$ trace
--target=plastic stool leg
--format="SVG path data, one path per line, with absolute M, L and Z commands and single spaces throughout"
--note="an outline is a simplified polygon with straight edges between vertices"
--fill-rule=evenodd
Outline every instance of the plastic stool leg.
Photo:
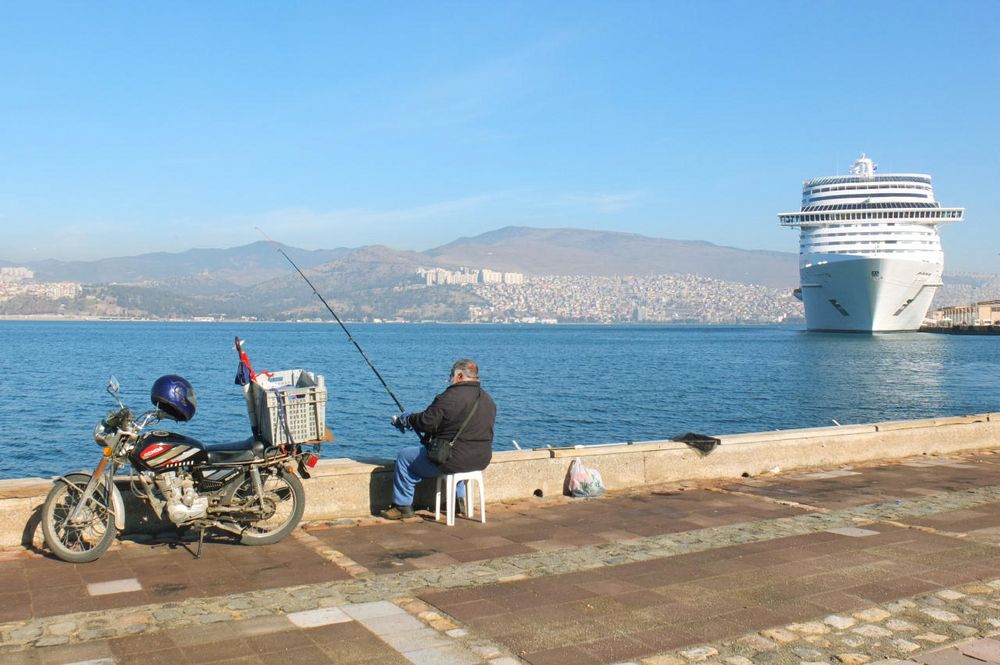
M 485 493 L 484 484 L 482 480 L 482 475 L 479 478 L 479 488 L 480 510 L 480 519 L 481 523 L 486 523 L 485 501 Z
M 466 517 L 473 520 L 475 513 L 475 506 L 474 502 L 475 494 L 475 485 L 472 479 L 466 479 L 464 482 L 466 490 L 466 509 L 467 513 Z
M 457 483 L 453 474 L 449 474 L 447 477 L 447 525 L 452 527 L 455 523 L 456 493 Z
M 435 514 L 435 521 L 439 521 L 441 516 L 440 507 L 441 509 L 441 501 L 442 483 L 443 477 L 439 475 L 436 480 Z

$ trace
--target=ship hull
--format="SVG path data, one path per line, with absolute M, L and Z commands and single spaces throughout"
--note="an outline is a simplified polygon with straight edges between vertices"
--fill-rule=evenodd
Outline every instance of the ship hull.
M 918 330 L 925 317 L 935 293 L 940 284 L 942 264 L 930 261 L 862 257 L 828 254 L 810 256 L 807 263 L 800 268 L 801 292 L 808 330 L 820 331 L 885 332 Z

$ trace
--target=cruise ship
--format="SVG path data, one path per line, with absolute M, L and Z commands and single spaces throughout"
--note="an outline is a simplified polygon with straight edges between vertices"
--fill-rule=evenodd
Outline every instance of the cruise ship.
M 800 287 L 795 294 L 803 300 L 808 330 L 826 331 L 881 332 L 917 330 L 923 322 L 937 288 L 942 285 L 943 255 L 938 229 L 939 225 L 964 220 L 964 208 L 943 208 L 935 201 L 930 175 L 908 173 L 876 174 L 877 166 L 863 153 L 846 175 L 815 178 L 803 182 L 801 210 L 778 214 L 781 226 L 800 228 Z

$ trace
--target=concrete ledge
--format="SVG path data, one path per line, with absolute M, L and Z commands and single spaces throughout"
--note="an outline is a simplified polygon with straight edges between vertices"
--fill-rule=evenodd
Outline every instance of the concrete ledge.
M 879 431 L 887 431 L 903 429 L 910 429 L 928 427 L 936 427 L 948 425 L 965 424 L 977 422 L 989 422 L 988 415 L 983 415 L 974 415 L 931 419 L 916 421 L 893 421 L 877 424 L 875 428 Z
M 926 454 L 946 454 L 967 450 L 996 448 L 1000 437 L 1000 413 L 974 415 L 869 424 L 725 435 L 719 437 L 723 443 L 707 456 L 682 443 L 664 440 L 622 444 L 496 452 L 485 476 L 488 500 L 510 500 L 534 495 L 543 497 L 562 494 L 570 461 L 578 456 L 600 471 L 609 490 L 687 480 L 728 479 L 774 472 L 903 458 Z M 334 458 L 320 461 L 309 480 L 304 481 L 307 497 L 305 520 L 322 520 L 371 515 L 390 502 L 393 464 L 391 460 Z M 39 511 L 52 482 L 38 477 L 0 481 L 0 547 L 41 543 L 38 527 Z M 172 529 L 129 493 L 126 479 L 119 482 L 126 504 L 126 532 L 147 532 Z M 421 484 L 416 499 L 418 505 L 433 506 L 434 481 Z

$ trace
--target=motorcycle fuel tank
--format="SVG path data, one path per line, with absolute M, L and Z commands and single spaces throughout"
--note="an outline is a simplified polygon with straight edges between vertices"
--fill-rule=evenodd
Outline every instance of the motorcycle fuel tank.
M 205 461 L 207 456 L 204 444 L 197 440 L 180 434 L 163 431 L 153 431 L 140 439 L 130 457 L 133 468 L 160 472 Z

